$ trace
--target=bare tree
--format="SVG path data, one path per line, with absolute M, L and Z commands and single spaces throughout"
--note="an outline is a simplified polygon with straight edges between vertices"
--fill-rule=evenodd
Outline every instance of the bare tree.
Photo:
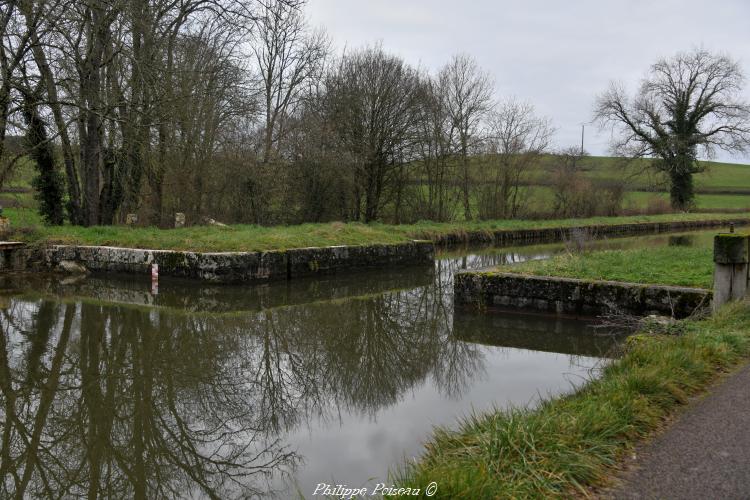
M 498 218 L 516 217 L 527 197 L 521 191 L 523 184 L 529 180 L 529 175 L 533 168 L 538 165 L 541 155 L 548 149 L 554 130 L 548 119 L 537 117 L 532 104 L 509 99 L 499 104 L 488 116 L 488 134 L 483 164 L 486 182 L 480 190 L 480 215 L 484 218 Z
M 446 101 L 440 79 L 425 76 L 420 87 L 420 117 L 417 123 L 419 137 L 417 147 L 419 159 L 416 171 L 419 183 L 415 191 L 413 203 L 416 216 L 421 219 L 438 220 L 449 220 L 454 216 L 456 197 L 454 182 L 455 166 L 452 157 L 456 137 L 456 131 L 446 105 Z
M 696 161 L 701 154 L 710 157 L 719 149 L 733 153 L 747 151 L 750 146 L 750 105 L 741 99 L 744 78 L 738 63 L 727 56 L 700 49 L 657 61 L 643 80 L 639 91 L 630 99 L 621 85 L 612 83 L 608 91 L 598 97 L 594 117 L 603 125 L 610 125 L 620 133 L 613 146 L 615 151 L 633 156 L 646 156 L 656 158 L 654 166 L 669 178 L 672 207 L 682 210 L 689 208 L 694 198 L 693 175 L 702 169 Z
M 19 15 L 17 2 L 2 1 L 0 5 L 0 163 L 0 186 L 12 172 L 17 162 L 17 158 L 8 161 L 5 157 L 5 141 L 8 130 L 12 125 L 11 120 L 13 115 L 17 113 L 22 104 L 23 98 L 15 91 L 18 87 L 26 62 L 26 56 L 31 44 L 31 33 L 38 28 L 40 16 L 35 16 L 30 22 L 31 29 L 27 29 Z
M 414 143 L 416 139 L 415 125 L 419 115 L 419 73 L 398 57 L 387 54 L 379 47 L 373 47 L 346 55 L 327 81 L 326 104 L 339 150 L 349 156 L 357 173 L 353 204 L 353 218 L 369 222 L 377 219 L 396 177 L 404 166 L 413 156 Z
M 264 104 L 265 126 L 263 139 L 262 162 L 267 163 L 278 150 L 278 145 L 284 136 L 286 117 L 295 111 L 310 81 L 320 77 L 324 60 L 329 48 L 329 41 L 324 31 L 311 31 L 307 25 L 302 13 L 303 1 L 269 0 L 256 24 L 256 36 L 258 41 L 253 46 L 253 51 L 260 74 Z
M 472 219 L 470 194 L 471 186 L 470 162 L 469 158 L 473 148 L 481 142 L 481 123 L 486 114 L 492 108 L 493 85 L 492 81 L 488 74 L 481 69 L 473 58 L 465 54 L 460 54 L 454 56 L 440 71 L 438 77 L 442 89 L 446 107 L 450 115 L 452 124 L 455 129 L 457 142 L 456 151 L 459 157 L 461 173 L 460 180 L 463 198 L 464 217 L 468 220 Z

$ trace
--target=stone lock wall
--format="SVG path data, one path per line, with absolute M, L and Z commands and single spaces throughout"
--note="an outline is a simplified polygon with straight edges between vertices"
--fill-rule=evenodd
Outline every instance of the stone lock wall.
M 710 306 L 711 292 L 703 289 L 602 281 L 593 281 L 564 278 L 531 276 L 509 273 L 477 272 L 464 272 L 456 275 L 454 283 L 455 301 L 457 305 L 472 306 L 483 308 L 490 307 L 519 309 L 540 312 L 587 316 L 596 316 L 617 311 L 634 315 L 656 314 L 681 318 L 687 317 L 696 310 Z
M 473 231 L 436 236 L 435 243 L 445 245 L 475 243 L 502 245 L 560 242 L 575 239 L 583 232 L 589 237 L 594 238 L 609 236 L 621 236 L 645 234 L 654 234 L 695 229 L 704 229 L 727 226 L 731 221 L 706 219 L 707 220 L 663 222 L 644 222 L 613 225 L 590 225 L 578 227 L 556 228 Z M 750 224 L 750 219 L 736 219 L 731 222 L 738 226 Z
M 46 250 L 45 267 L 56 269 L 68 263 L 74 263 L 91 272 L 100 273 L 148 274 L 153 263 L 159 264 L 159 275 L 227 283 L 260 282 L 323 274 L 352 269 L 399 265 L 432 265 L 434 256 L 434 248 L 431 242 L 416 241 L 409 243 L 390 245 L 346 246 L 296 249 L 284 251 L 254 252 L 229 252 L 207 253 L 92 246 L 53 246 Z

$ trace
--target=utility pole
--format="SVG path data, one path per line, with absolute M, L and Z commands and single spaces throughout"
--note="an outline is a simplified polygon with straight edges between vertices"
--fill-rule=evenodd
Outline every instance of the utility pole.
M 585 124 L 583 123 L 580 125 L 582 126 L 581 139 L 581 148 L 580 153 L 582 157 L 584 154 L 584 140 L 585 128 Z

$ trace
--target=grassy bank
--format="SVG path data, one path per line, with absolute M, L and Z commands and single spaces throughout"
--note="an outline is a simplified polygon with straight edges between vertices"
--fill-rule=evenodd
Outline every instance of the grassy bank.
M 650 222 L 668 222 L 710 220 L 730 221 L 750 218 L 750 213 L 734 214 L 674 214 L 647 216 L 606 217 L 554 220 L 501 220 L 443 223 L 427 222 L 405 225 L 346 223 L 329 223 L 266 227 L 250 225 L 212 226 L 198 226 L 168 230 L 149 227 L 102 226 L 92 227 L 63 226 L 57 227 L 44 226 L 33 211 L 22 209 L 6 209 L 5 214 L 11 219 L 13 233 L 5 237 L 33 243 L 54 244 L 106 245 L 139 248 L 203 251 L 259 251 L 318 246 L 382 244 L 399 243 L 417 239 L 436 240 L 447 235 L 462 235 L 472 232 L 491 232 L 499 230 L 554 228 Z
M 662 284 L 706 288 L 711 288 L 713 268 L 712 251 L 708 246 L 689 247 L 685 246 L 667 246 L 651 248 L 622 250 L 610 250 L 581 254 L 564 254 L 545 260 L 531 261 L 509 266 L 498 267 L 499 271 L 546 276 L 554 276 L 592 280 L 607 280 L 651 284 Z
M 395 478 L 400 485 L 425 488 L 432 480 L 438 483 L 438 498 L 545 498 L 587 494 L 589 487 L 602 485 L 626 452 L 638 441 L 656 429 L 674 410 L 703 389 L 722 372 L 730 369 L 750 354 L 750 305 L 733 304 L 706 321 L 687 320 L 681 323 L 682 335 L 642 334 L 628 338 L 622 358 L 603 367 L 599 376 L 571 395 L 543 402 L 537 408 L 501 410 L 469 418 L 456 430 L 438 429 L 428 444 L 425 455 L 419 462 L 407 465 Z

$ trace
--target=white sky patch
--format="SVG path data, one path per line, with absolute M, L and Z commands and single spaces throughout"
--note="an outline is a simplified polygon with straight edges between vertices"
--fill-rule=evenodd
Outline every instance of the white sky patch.
M 724 52 L 737 59 L 750 79 L 750 4 L 747 0 L 716 0 L 712 2 L 693 0 L 575 0 L 567 2 L 548 0 L 467 0 L 460 2 L 441 0 L 309 0 L 307 11 L 313 25 L 326 27 L 338 51 L 381 42 L 386 49 L 401 56 L 410 63 L 434 72 L 456 52 L 470 53 L 495 79 L 498 99 L 512 95 L 533 102 L 539 113 L 551 117 L 558 131 L 554 141 L 558 147 L 580 144 L 581 124 L 591 121 L 595 96 L 606 88 L 610 80 L 620 80 L 632 91 L 650 66 L 657 58 L 698 47 Z M 595 125 L 587 125 L 585 147 L 592 155 L 608 154 L 609 132 L 600 133 Z M 750 154 L 741 157 L 719 154 L 718 160 L 750 163 Z M 750 80 L 743 93 L 750 102 Z

